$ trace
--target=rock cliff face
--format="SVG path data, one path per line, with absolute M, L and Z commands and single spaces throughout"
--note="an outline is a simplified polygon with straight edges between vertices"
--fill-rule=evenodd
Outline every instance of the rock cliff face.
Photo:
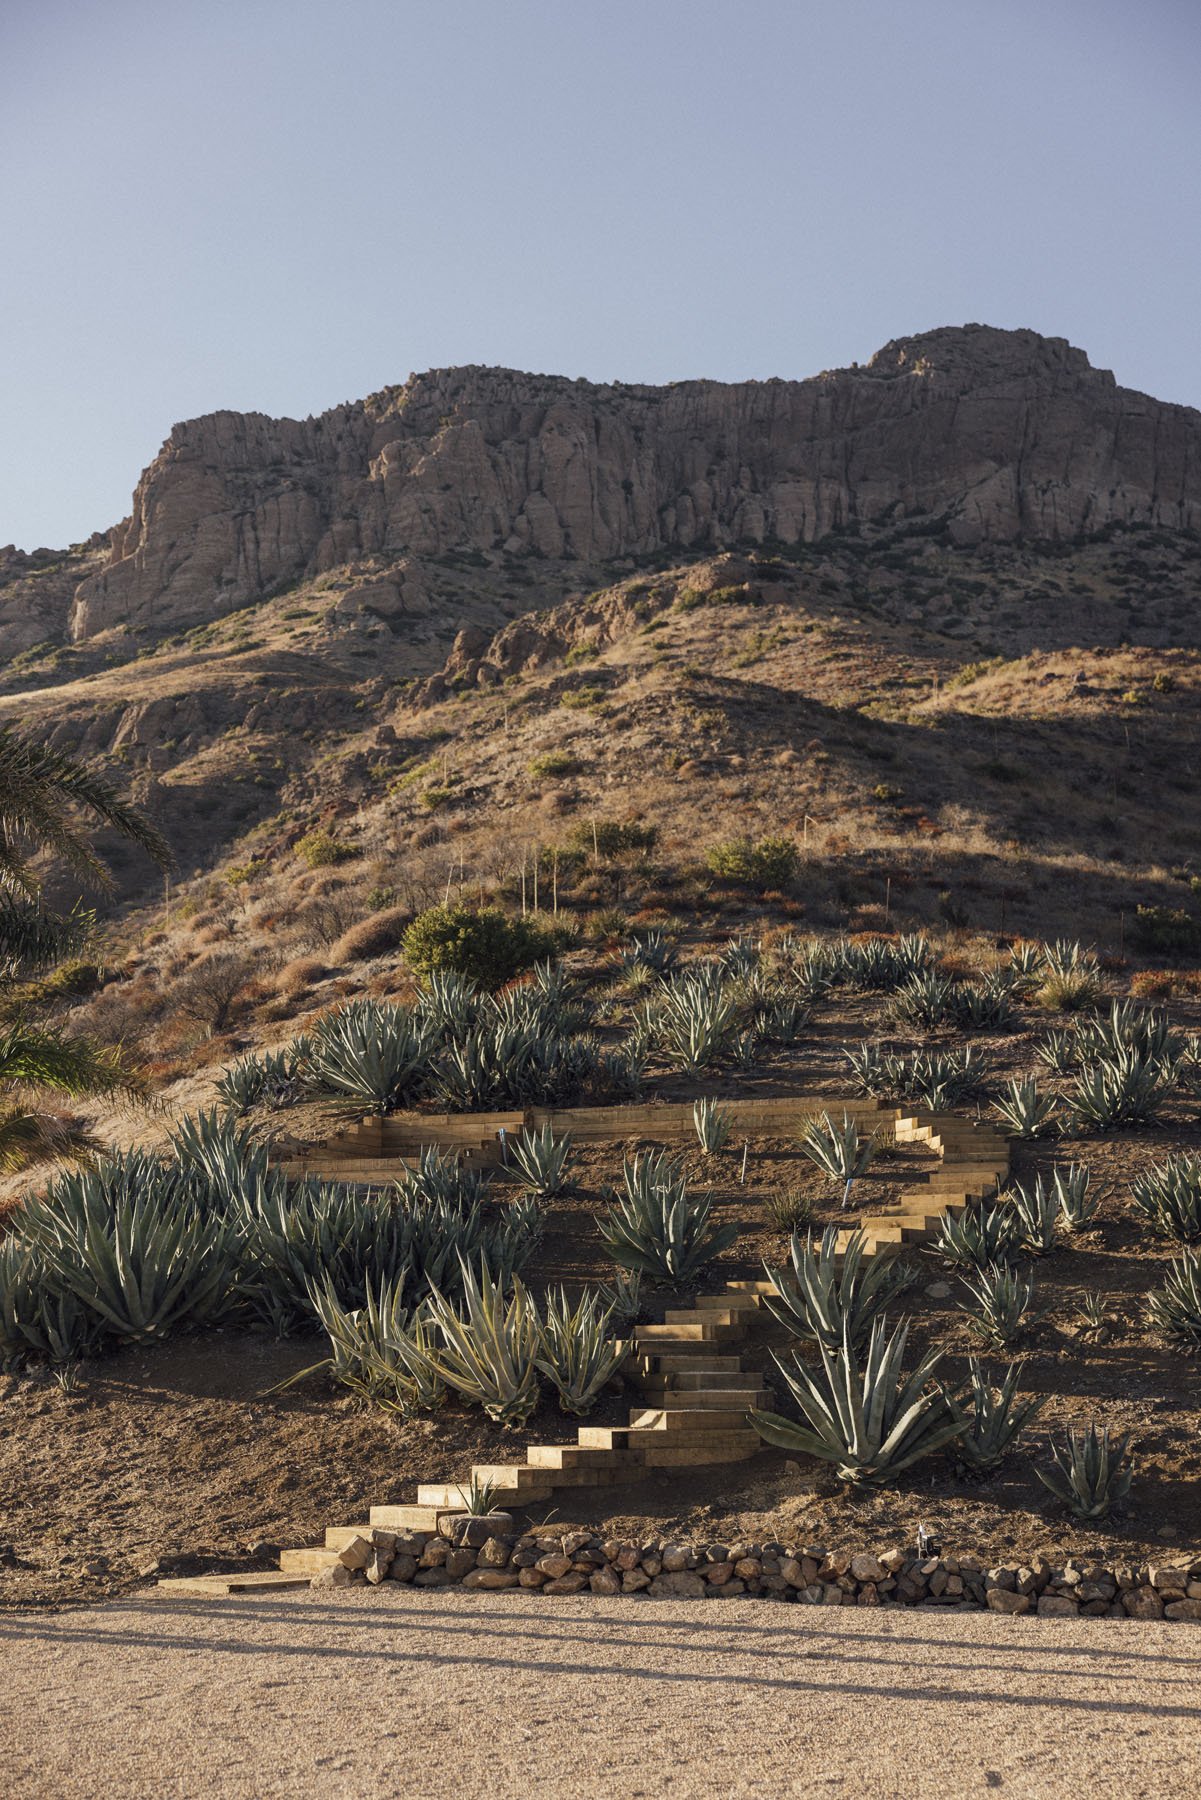
M 944 521 L 957 541 L 1073 538 L 1118 522 L 1201 529 L 1201 414 L 1123 389 L 1063 340 L 970 325 L 894 341 L 865 365 L 804 380 L 722 384 L 698 380 L 659 388 L 589 383 L 479 367 L 430 372 L 371 398 L 302 422 L 223 412 L 177 426 L 137 486 L 131 516 L 113 531 L 109 564 L 80 582 L 71 607 L 70 632 L 77 641 L 122 623 L 154 631 L 207 620 L 359 556 L 427 557 L 463 549 L 599 562 L 674 546 L 710 549 L 747 542 L 816 540 L 840 528 L 926 518 Z

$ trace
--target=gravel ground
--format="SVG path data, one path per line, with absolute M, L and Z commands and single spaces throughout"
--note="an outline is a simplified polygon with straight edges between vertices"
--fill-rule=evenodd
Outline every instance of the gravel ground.
M 6 1705 L 0 1725 L 0 1790 L 15 1800 L 169 1800 L 454 1795 L 457 1800 L 563 1795 L 621 1800 L 755 1795 L 954 1796 L 998 1789 L 1017 1795 L 1193 1796 L 1201 1763 L 1201 1630 L 1106 1621 L 1040 1621 L 980 1615 L 785 1609 L 760 1602 L 649 1602 L 468 1596 L 390 1588 L 330 1597 L 298 1592 L 260 1600 L 152 1600 L 0 1619 Z

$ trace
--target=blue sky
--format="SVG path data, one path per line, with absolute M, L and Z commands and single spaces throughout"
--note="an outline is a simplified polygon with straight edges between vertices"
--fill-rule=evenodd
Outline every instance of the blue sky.
M 63 545 L 123 516 L 134 481 L 175 420 L 224 407 L 304 416 L 432 366 L 489 362 L 603 379 L 798 377 L 867 357 L 892 336 L 971 319 L 1067 336 L 1128 385 L 1201 407 L 1201 8 L 1189 0 L 727 0 L 4 0 L 0 35 L 0 543 Z

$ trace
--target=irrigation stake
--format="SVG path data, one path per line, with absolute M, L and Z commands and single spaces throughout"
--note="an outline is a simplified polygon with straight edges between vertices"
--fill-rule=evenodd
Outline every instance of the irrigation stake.
M 745 1186 L 749 1148 L 749 1140 L 744 1140 L 744 1147 L 741 1164 L 740 1177 L 740 1184 Z

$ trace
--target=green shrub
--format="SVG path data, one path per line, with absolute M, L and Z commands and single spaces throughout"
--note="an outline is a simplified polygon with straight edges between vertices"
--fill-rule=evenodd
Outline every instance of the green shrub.
M 326 830 L 316 829 L 301 837 L 294 847 L 296 852 L 309 867 L 314 869 L 334 865 L 354 857 L 358 852 L 352 847 L 335 838 Z
M 474 909 L 463 904 L 438 905 L 420 914 L 404 932 L 403 953 L 410 967 L 417 973 L 455 972 L 466 976 L 493 990 L 536 963 L 556 957 L 560 947 L 559 935 L 527 918 L 507 918 L 499 908 Z
M 564 751 L 548 751 L 534 757 L 528 765 L 528 770 L 531 775 L 537 777 L 566 777 L 579 773 L 583 765 L 578 757 Z
M 789 838 L 769 836 L 756 841 L 743 837 L 724 841 L 710 848 L 706 855 L 706 864 L 712 872 L 723 879 L 754 887 L 764 891 L 783 887 L 795 876 L 799 863 L 799 853 L 795 842 Z
M 1183 908 L 1139 905 L 1130 932 L 1130 942 L 1139 950 L 1159 955 L 1189 955 L 1201 950 L 1201 920 Z
M 579 822 L 568 836 L 568 848 L 579 852 L 610 856 L 630 851 L 652 849 L 657 839 L 657 828 L 653 825 L 631 822 L 591 820 Z

